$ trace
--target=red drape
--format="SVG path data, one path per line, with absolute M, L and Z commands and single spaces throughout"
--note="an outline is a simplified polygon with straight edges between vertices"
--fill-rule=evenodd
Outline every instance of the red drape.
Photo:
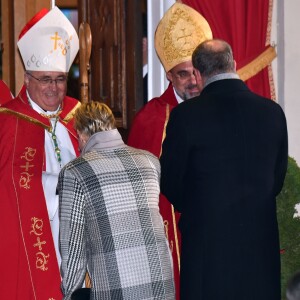
M 226 41 L 232 46 L 234 57 L 237 63 L 237 69 L 244 67 L 263 52 L 269 44 L 271 16 L 272 0 L 232 0 L 228 1 L 220 0 L 182 0 L 181 2 L 194 8 L 204 16 L 210 25 L 213 33 L 214 38 L 220 38 Z M 269 98 L 274 97 L 273 93 L 271 94 L 271 87 L 270 82 L 272 79 L 267 67 L 245 82 L 247 86 L 256 93 Z

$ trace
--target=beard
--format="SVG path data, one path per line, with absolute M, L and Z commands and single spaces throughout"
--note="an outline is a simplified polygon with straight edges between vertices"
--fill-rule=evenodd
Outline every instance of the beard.
M 185 89 L 185 90 L 182 95 L 179 94 L 180 97 L 185 101 L 200 95 L 200 91 L 197 85 L 193 84 L 189 84 Z M 194 90 L 197 89 L 198 89 L 198 91 Z

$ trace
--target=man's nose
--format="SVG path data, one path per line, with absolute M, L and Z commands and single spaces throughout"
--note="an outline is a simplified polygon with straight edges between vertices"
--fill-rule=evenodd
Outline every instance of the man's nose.
M 194 84 L 196 84 L 196 78 L 194 73 L 193 72 L 190 76 L 189 80 Z
M 51 89 L 55 89 L 56 91 L 57 87 L 57 83 L 56 79 L 53 79 L 51 80 L 49 86 L 50 84 Z

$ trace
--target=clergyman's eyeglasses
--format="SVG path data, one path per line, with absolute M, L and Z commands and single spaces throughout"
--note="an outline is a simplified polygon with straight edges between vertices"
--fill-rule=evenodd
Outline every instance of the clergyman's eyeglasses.
M 190 80 L 193 76 L 195 79 L 195 75 L 194 72 L 190 73 L 192 72 L 184 71 L 180 71 L 176 73 L 174 71 L 172 74 L 179 79 L 183 81 L 185 81 Z
M 59 86 L 61 86 L 65 85 L 66 81 L 67 81 L 67 77 L 65 76 L 60 76 L 54 79 L 50 77 L 47 76 L 45 77 L 38 78 L 32 75 L 31 73 L 27 72 L 26 74 L 38 81 L 42 86 L 49 86 L 53 84 L 51 83 L 54 83 Z

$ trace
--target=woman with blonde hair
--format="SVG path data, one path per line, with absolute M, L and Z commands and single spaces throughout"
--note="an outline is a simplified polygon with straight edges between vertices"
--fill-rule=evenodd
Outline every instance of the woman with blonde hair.
M 172 262 L 169 246 L 164 231 L 164 224 L 158 209 L 160 172 L 160 165 L 158 159 L 147 151 L 135 149 L 124 144 L 120 134 L 116 128 L 114 116 L 108 106 L 99 102 L 91 102 L 80 105 L 75 114 L 75 128 L 78 134 L 81 156 L 68 163 L 60 172 L 58 188 L 60 201 L 60 218 L 61 223 L 60 240 L 62 259 L 62 289 L 66 299 L 71 299 L 71 294 L 82 286 L 87 271 L 90 276 L 92 285 L 89 299 L 175 299 Z

